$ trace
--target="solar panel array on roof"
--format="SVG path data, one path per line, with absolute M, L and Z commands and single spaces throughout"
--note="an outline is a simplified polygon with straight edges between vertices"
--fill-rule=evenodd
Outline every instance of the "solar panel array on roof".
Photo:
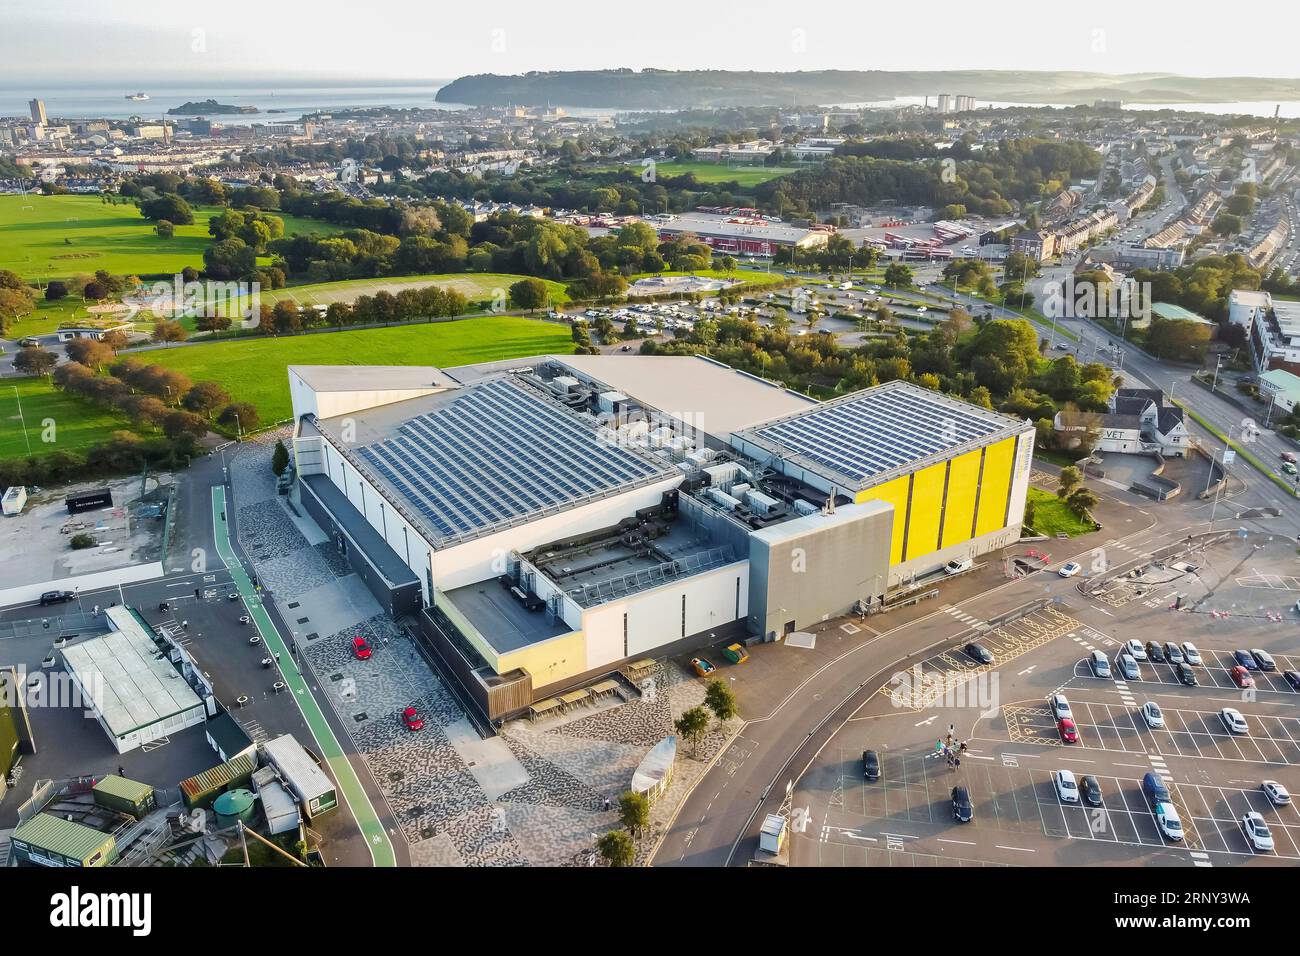
M 934 394 L 918 387 L 890 384 L 755 428 L 743 436 L 756 439 L 783 456 L 799 455 L 811 464 L 824 466 L 837 476 L 858 483 L 928 457 L 1008 429 L 1014 423 L 972 406 Z
M 527 516 L 627 487 L 663 474 L 667 469 L 603 439 L 564 410 L 542 400 L 507 378 L 471 387 L 440 408 L 404 421 L 394 436 L 361 448 L 358 455 L 398 492 L 441 539 L 468 535 Z

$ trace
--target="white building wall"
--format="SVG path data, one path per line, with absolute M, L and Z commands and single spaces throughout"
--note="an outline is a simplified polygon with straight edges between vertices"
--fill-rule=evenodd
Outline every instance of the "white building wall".
M 317 392 L 290 368 L 288 374 L 294 420 L 309 412 L 321 419 L 325 419 L 348 413 L 436 393 L 447 389 L 440 387 L 427 387 L 396 389 L 371 389 L 348 391 Z
M 523 552 L 557 540 L 612 526 L 639 509 L 660 504 L 663 494 L 680 484 L 682 476 L 671 476 L 660 482 L 564 511 L 521 525 L 434 551 L 432 555 L 432 572 L 435 586 L 441 590 L 449 590 L 505 573 L 507 557 L 511 551 Z
M 1032 429 L 1020 434 L 1018 440 L 1008 506 L 1008 526 L 1018 526 L 1022 524 L 1027 500 L 1027 493 L 1030 481 L 1035 433 Z
M 587 668 L 592 669 L 622 658 L 645 653 L 688 636 L 746 618 L 748 612 L 749 562 L 745 560 L 586 610 L 583 623 L 588 657 Z M 627 639 L 624 643 L 624 613 L 627 617 Z M 685 621 L 683 626 L 683 596 L 685 600 Z

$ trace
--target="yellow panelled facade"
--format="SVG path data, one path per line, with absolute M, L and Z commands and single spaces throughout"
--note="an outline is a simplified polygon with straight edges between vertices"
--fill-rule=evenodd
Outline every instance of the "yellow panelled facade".
M 981 480 L 976 527 L 976 537 L 1001 529 L 1004 525 L 1016 444 L 1016 438 L 1012 437 L 984 449 L 983 475 Z
M 1004 528 L 1017 439 L 1012 437 L 985 448 L 978 449 L 857 493 L 855 502 L 881 500 L 894 506 L 890 562 L 895 565 Z
M 942 533 L 941 547 L 945 548 L 969 539 L 974 520 L 982 454 L 982 450 L 975 450 L 953 459 L 950 463 Z
M 587 671 L 586 639 L 584 631 L 573 631 L 520 649 L 500 654 L 494 667 L 498 673 L 505 673 L 516 668 L 523 668 L 531 675 L 534 687 L 543 687 Z
M 948 466 L 947 462 L 941 462 L 915 473 L 913 479 L 906 545 L 906 561 L 923 556 L 937 550 L 946 479 Z
M 880 485 L 858 492 L 854 499 L 856 503 L 878 500 L 892 504 L 894 508 L 890 558 L 890 564 L 899 564 L 903 559 L 903 544 L 907 521 L 909 493 L 912 475 L 905 475 Z

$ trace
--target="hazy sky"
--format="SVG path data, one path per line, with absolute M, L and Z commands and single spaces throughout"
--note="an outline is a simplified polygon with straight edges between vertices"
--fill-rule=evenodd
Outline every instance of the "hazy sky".
M 251 81 L 283 74 L 342 79 L 440 79 L 470 73 L 617 67 L 707 68 L 757 70 L 875 69 L 1063 69 L 1111 72 L 1173 72 L 1206 76 L 1300 74 L 1294 58 L 1294 6 L 1268 2 L 1249 5 L 1250 16 L 1236 16 L 1219 4 L 1200 17 L 1194 0 L 1173 4 L 1105 0 L 1082 3 L 1021 2 L 918 2 L 726 0 L 477 0 L 366 0 L 357 3 L 338 0 L 0 0 L 0 85 L 44 90 L 101 81 L 126 83 L 137 78 L 176 87 L 195 81 Z

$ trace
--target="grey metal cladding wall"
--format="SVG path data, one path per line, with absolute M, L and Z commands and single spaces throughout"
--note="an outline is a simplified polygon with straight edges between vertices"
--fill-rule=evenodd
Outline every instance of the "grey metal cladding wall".
M 883 593 L 888 583 L 892 511 L 868 513 L 856 520 L 834 523 L 770 543 L 760 538 L 751 538 L 750 559 L 751 569 L 750 624 L 758 633 L 782 632 L 785 624 L 794 620 L 796 629 L 816 624 L 825 617 L 847 613 L 858 599 L 867 599 Z

